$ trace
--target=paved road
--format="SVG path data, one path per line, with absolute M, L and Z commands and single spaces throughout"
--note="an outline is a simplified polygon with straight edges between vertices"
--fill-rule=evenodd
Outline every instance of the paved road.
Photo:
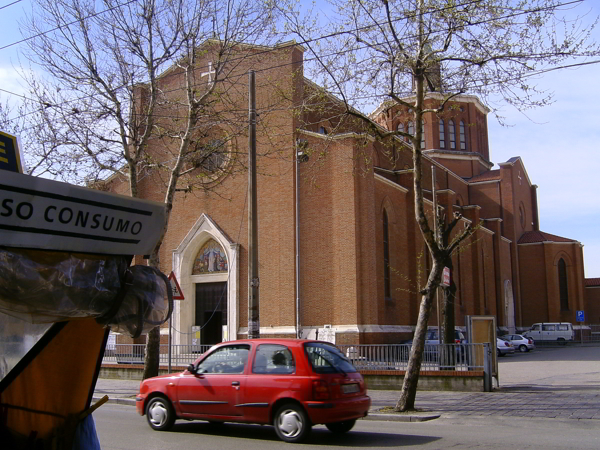
M 436 391 L 421 391 L 417 392 L 416 407 L 424 411 L 421 415 L 429 415 L 440 414 L 444 417 L 452 418 L 458 416 L 495 416 L 545 418 L 588 419 L 600 420 L 600 347 L 569 347 L 541 348 L 529 353 L 509 355 L 499 359 L 500 387 L 489 393 L 480 392 L 472 393 Z M 139 385 L 139 381 L 99 379 L 96 388 L 95 397 L 108 394 L 111 400 L 119 400 L 125 403 L 132 404 Z M 398 391 L 381 391 L 371 390 L 373 419 L 380 408 L 393 406 L 398 398 Z M 418 419 L 420 414 L 414 414 L 413 418 Z
M 596 450 L 600 447 L 600 428 L 595 420 L 551 420 L 547 419 L 500 417 L 441 418 L 437 420 L 415 423 L 372 421 L 360 420 L 351 432 L 341 436 L 331 433 L 324 426 L 316 426 L 303 444 L 286 445 L 278 439 L 272 426 L 230 424 L 218 427 L 202 421 L 177 421 L 170 432 L 155 432 L 150 429 L 145 419 L 136 414 L 132 407 L 112 404 L 107 404 L 94 413 L 98 436 L 103 450 L 163 450 L 168 449 L 271 450 L 291 449 L 295 450 L 374 449 L 429 450 L 451 449 L 470 450 Z

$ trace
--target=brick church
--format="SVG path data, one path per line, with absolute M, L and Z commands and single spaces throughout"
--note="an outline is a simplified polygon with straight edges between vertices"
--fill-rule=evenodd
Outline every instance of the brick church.
M 411 151 L 408 143 L 399 137 L 375 138 L 362 121 L 342 116 L 341 102 L 303 76 L 303 48 L 296 45 L 281 46 L 237 62 L 236 71 L 244 76 L 226 78 L 222 84 L 235 88 L 240 111 L 248 108 L 247 70 L 252 69 L 257 73 L 257 110 L 263 131 L 257 141 L 260 304 L 260 336 L 328 338 L 340 344 L 359 343 L 397 343 L 411 336 L 418 317 L 419 286 L 424 286 L 431 260 L 415 220 Z M 432 212 L 432 167 L 436 168 L 435 191 L 447 217 L 459 210 L 464 224 L 484 223 L 469 240 L 463 242 L 454 257 L 453 279 L 457 287 L 455 306 L 456 326 L 464 326 L 465 315 L 495 315 L 499 329 L 512 332 L 542 321 L 575 321 L 575 313 L 585 307 L 585 286 L 582 244 L 575 240 L 549 234 L 540 229 L 536 186 L 529 178 L 522 157 L 516 156 L 494 168 L 489 150 L 486 107 L 475 96 L 463 95 L 454 98 L 445 115 L 426 114 L 423 124 L 425 206 Z M 214 128 L 214 139 L 226 143 L 227 152 L 210 163 L 212 189 L 177 193 L 167 234 L 160 252 L 163 273 L 174 271 L 186 300 L 177 302 L 173 317 L 174 344 L 211 343 L 247 337 L 248 311 L 248 233 L 246 152 L 248 135 L 230 136 L 226 125 Z M 368 118 L 368 125 L 384 130 L 415 130 L 408 111 L 384 102 Z M 151 174 L 140 180 L 140 190 L 146 198 L 164 201 L 157 174 Z M 150 152 L 164 152 L 164 139 L 150 142 Z M 210 52 L 205 53 L 198 66 L 211 68 Z M 172 72 L 164 84 L 184 86 Z M 432 105 L 442 99 L 438 93 L 429 93 L 426 101 Z M 125 193 L 127 185 L 114 180 L 112 189 Z M 265 106 L 278 94 L 278 108 Z M 433 310 L 430 325 L 438 324 Z

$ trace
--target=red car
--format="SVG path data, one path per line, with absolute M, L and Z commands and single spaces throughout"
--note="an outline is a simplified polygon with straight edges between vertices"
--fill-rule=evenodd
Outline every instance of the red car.
M 350 431 L 358 418 L 367 416 L 370 401 L 363 378 L 345 356 L 333 345 L 325 342 L 293 339 L 258 339 L 226 342 L 214 346 L 183 372 L 146 379 L 140 385 L 140 391 L 136 398 L 136 408 L 140 415 L 146 414 L 150 427 L 156 430 L 168 430 L 177 419 L 199 419 L 217 423 L 230 422 L 272 424 L 279 438 L 287 442 L 298 442 L 305 439 L 314 424 L 325 424 L 330 431 L 340 433 Z

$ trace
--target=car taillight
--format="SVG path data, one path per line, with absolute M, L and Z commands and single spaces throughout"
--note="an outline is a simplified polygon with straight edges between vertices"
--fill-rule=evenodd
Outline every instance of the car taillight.
M 326 381 L 322 380 L 313 380 L 313 396 L 315 400 L 326 400 L 330 398 L 330 393 L 328 385 Z
M 533 344 L 533 340 L 530 338 L 529 337 L 528 342 L 529 344 Z

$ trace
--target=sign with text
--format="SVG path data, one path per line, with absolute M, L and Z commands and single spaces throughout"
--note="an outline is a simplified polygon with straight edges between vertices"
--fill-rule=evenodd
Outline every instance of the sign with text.
M 22 169 L 17 139 L 16 137 L 2 132 L 0 130 L 0 169 L 18 173 L 22 173 Z
M 55 181 L 5 171 L 0 174 L 0 245 L 6 246 L 104 254 L 135 255 L 145 255 L 151 253 L 160 236 L 165 218 L 165 205 L 161 203 L 93 190 Z
M 576 321 L 579 322 L 585 322 L 585 315 L 584 310 L 577 310 L 576 313 Z
M 451 275 L 450 268 L 446 267 L 444 267 L 442 277 L 441 285 L 446 287 L 450 286 L 451 280 Z

